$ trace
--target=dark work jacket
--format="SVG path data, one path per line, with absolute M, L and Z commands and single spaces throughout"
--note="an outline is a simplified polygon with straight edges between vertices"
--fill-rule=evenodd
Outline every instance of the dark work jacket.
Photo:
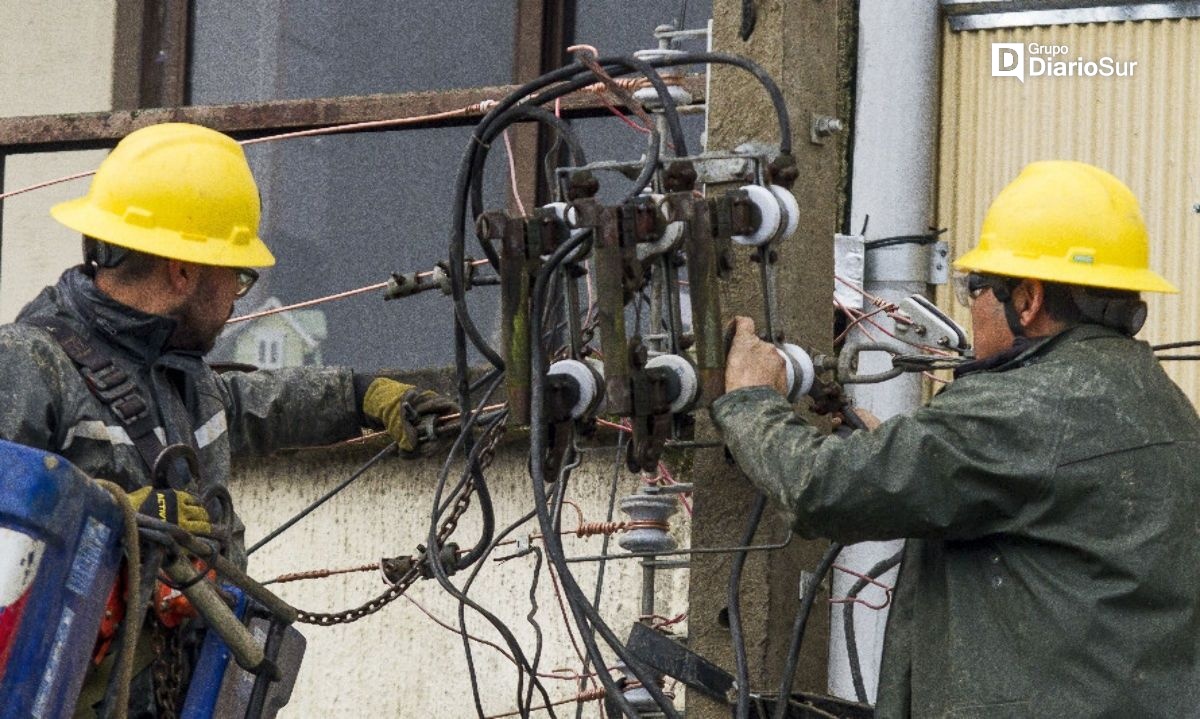
M 790 513 L 800 534 L 846 542 L 908 538 L 885 640 L 877 717 L 1001 718 L 1014 717 L 1197 717 L 1200 711 L 1200 420 L 1189 401 L 1164 373 L 1147 345 L 1087 324 L 1035 344 L 1004 365 L 959 378 L 912 415 L 892 418 L 873 431 L 826 438 L 794 416 L 791 406 L 768 388 L 746 388 L 717 400 L 712 413 L 741 469 Z
M 116 418 L 88 389 L 78 369 L 47 331 L 24 322 L 44 314 L 62 318 L 106 353 L 136 382 L 158 419 L 160 440 L 167 444 L 182 442 L 192 446 L 198 454 L 200 478 L 189 490 L 203 496 L 212 486 L 228 486 L 232 454 L 263 454 L 278 448 L 338 441 L 360 433 L 351 370 L 309 367 L 217 374 L 195 353 L 169 350 L 165 346 L 175 327 L 174 320 L 141 312 L 107 297 L 78 267 L 65 272 L 55 286 L 47 288 L 19 313 L 17 322 L 0 328 L 0 438 L 61 454 L 90 476 L 115 481 L 128 491 L 151 484 L 150 471 Z M 235 515 L 231 520 L 234 541 L 226 554 L 244 567 L 244 526 Z

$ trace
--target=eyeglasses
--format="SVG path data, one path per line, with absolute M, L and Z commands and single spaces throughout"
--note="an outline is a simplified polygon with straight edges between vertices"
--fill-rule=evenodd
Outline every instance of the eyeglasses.
M 259 274 L 256 270 L 248 268 L 234 268 L 237 284 L 237 289 L 235 295 L 238 298 L 245 296 L 259 279 Z
M 962 275 L 958 275 L 954 277 L 953 283 L 956 300 L 964 307 L 969 309 L 973 303 L 977 299 L 987 290 L 991 290 L 999 302 L 1007 302 L 1014 286 L 1014 281 L 1010 278 L 982 274 L 973 272 Z

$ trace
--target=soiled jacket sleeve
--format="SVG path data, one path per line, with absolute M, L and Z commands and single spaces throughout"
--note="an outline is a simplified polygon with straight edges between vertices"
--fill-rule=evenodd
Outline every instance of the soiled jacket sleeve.
M 218 376 L 219 387 L 224 394 L 232 454 L 263 454 L 282 448 L 331 443 L 360 435 L 359 409 L 356 405 L 352 371 L 345 368 L 319 367 L 296 367 L 252 372 L 230 372 Z
M 752 481 L 791 514 L 797 531 L 807 537 L 821 536 L 845 542 L 912 537 L 974 538 L 1035 520 L 1042 508 L 1047 479 L 1053 471 L 1054 437 L 1041 434 L 1048 424 L 1035 418 L 1043 409 L 997 398 L 986 387 L 991 378 L 978 381 L 961 379 L 913 415 L 892 418 L 873 431 L 858 431 L 847 437 L 825 436 L 799 419 L 785 400 L 767 387 L 745 388 L 728 394 L 714 402 L 713 415 L 735 460 Z
M 75 369 L 57 348 L 47 333 L 37 329 L 16 325 L 0 326 L 0 433 L 0 438 L 44 450 L 58 452 L 66 429 L 60 426 L 64 410 L 62 403 L 64 379 L 73 379 L 78 375 Z

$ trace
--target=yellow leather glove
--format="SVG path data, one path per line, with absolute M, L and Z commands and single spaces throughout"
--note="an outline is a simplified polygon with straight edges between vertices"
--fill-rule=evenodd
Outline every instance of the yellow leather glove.
M 419 437 L 413 422 L 423 416 L 446 414 L 457 410 L 457 405 L 451 400 L 432 391 L 419 389 L 414 386 L 380 376 L 371 382 L 363 398 L 362 412 L 366 417 L 380 423 L 398 444 L 401 450 L 411 453 L 417 450 Z
M 182 491 L 149 487 L 142 487 L 128 494 L 132 505 L 141 513 L 175 525 L 193 534 L 210 534 L 212 530 L 209 514 L 203 505 L 195 496 Z

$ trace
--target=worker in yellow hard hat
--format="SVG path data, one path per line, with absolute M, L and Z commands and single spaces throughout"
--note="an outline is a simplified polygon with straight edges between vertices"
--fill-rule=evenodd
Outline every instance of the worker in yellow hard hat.
M 217 374 L 202 361 L 230 316 L 235 302 L 276 259 L 259 236 L 260 197 L 241 145 L 219 132 L 192 124 L 168 123 L 140 129 L 122 140 L 101 165 L 86 196 L 52 207 L 52 217 L 83 235 L 84 264 L 70 269 L 21 311 L 15 323 L 0 327 L 1 438 L 61 454 L 87 474 L 119 483 L 139 509 L 193 532 L 220 536 L 222 553 L 243 567 L 246 561 L 242 523 L 225 503 L 232 454 L 268 453 L 276 448 L 329 443 L 360 435 L 364 426 L 385 427 L 409 455 L 418 449 L 414 420 L 454 410 L 454 402 L 410 384 L 345 368 L 303 367 Z M 130 716 L 156 716 L 177 710 L 182 697 L 153 682 L 153 676 L 172 676 L 179 667 L 161 666 L 139 672 Z M 104 693 L 104 681 L 88 683 L 78 708 L 84 717 Z M 170 636 L 172 620 L 146 621 L 148 632 Z M 196 461 L 169 460 L 168 445 L 183 445 Z M 178 661 L 178 657 L 138 652 L 158 665 Z M 143 611 L 130 614 L 141 623 Z
M 1085 163 L 1053 161 L 1031 164 L 1000 194 L 989 209 L 976 247 L 958 260 L 963 298 L 970 306 L 976 355 L 926 407 L 848 436 L 827 436 L 802 422 L 779 392 L 786 372 L 774 347 L 756 338 L 752 321 L 739 317 L 727 364 L 726 390 L 711 411 L 733 456 L 754 484 L 782 506 L 801 535 L 848 542 L 907 538 L 885 638 L 875 717 L 1170 717 L 1194 715 L 1200 704 L 1200 565 L 1186 559 L 1200 554 L 1200 421 L 1191 403 L 1164 373 L 1148 345 L 1132 338 L 1146 318 L 1140 292 L 1176 292 L 1174 285 L 1149 269 L 1148 235 L 1134 194 L 1111 174 Z

